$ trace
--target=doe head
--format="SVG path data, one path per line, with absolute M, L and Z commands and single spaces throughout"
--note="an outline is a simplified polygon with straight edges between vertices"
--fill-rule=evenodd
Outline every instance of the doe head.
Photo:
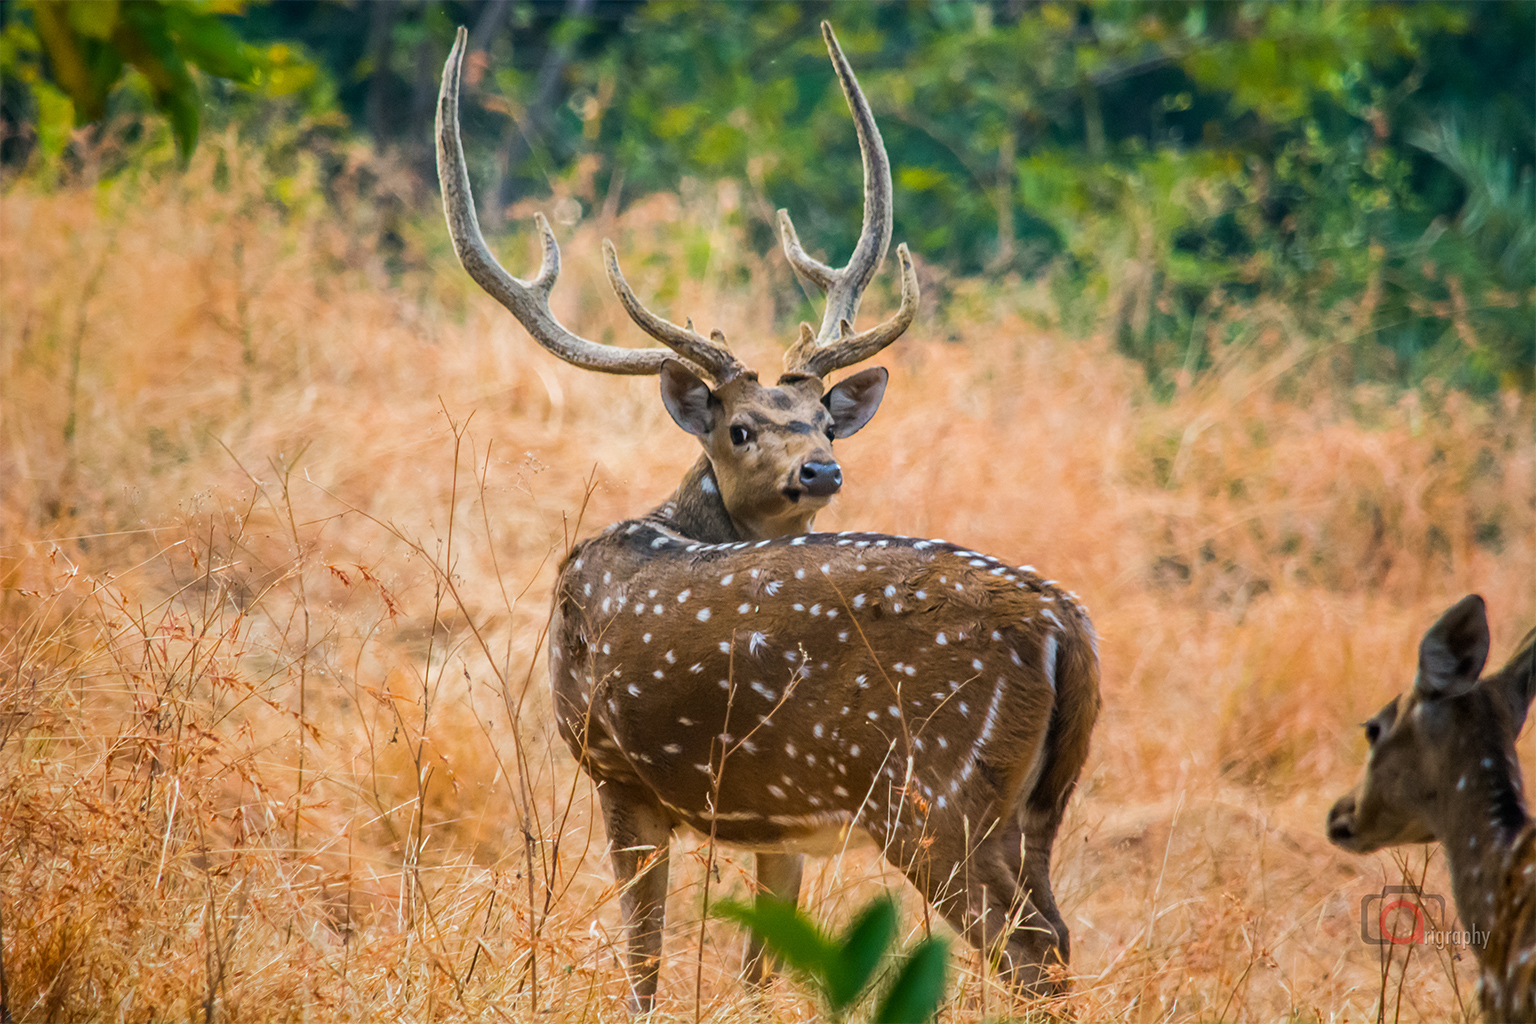
M 1490 643 L 1484 600 L 1471 594 L 1447 610 L 1421 640 L 1416 678 L 1408 692 L 1393 699 L 1363 725 L 1370 749 L 1362 779 L 1333 805 L 1328 817 L 1328 838 L 1336 845 L 1356 853 L 1369 853 L 1388 846 L 1446 840 L 1440 833 L 1454 802 L 1468 801 L 1467 785 L 1482 772 L 1506 779 L 1514 762 L 1514 741 L 1524 723 L 1532 698 L 1530 671 L 1517 671 L 1516 659 L 1494 676 L 1482 677 Z M 1516 800 L 1515 791 L 1497 784 L 1492 791 Z

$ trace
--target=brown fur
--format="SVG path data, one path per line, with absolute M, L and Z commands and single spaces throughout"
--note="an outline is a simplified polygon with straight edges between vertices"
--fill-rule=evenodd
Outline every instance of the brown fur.
M 1080 771 L 1098 706 L 1098 667 L 1092 626 L 1074 597 L 1034 573 L 943 542 L 869 534 L 817 534 L 752 542 L 702 543 L 649 519 L 621 523 L 576 547 L 561 568 L 550 665 L 560 731 L 585 769 L 627 804 L 609 824 L 613 845 L 665 845 L 665 834 L 684 824 L 731 844 L 776 853 L 846 841 L 850 833 L 866 833 L 969 941 L 1002 951 L 1005 969 L 1026 986 L 1043 988 L 1047 963 L 1069 956 L 1068 934 L 1049 889 L 1050 850 L 1064 805 Z M 658 934 L 641 930 L 633 938 L 644 949 L 631 960 L 642 998 L 654 991 Z
M 1521 773 L 1514 745 L 1536 689 L 1533 660 L 1536 631 L 1529 632 L 1503 670 L 1479 679 L 1489 643 L 1483 600 L 1471 595 L 1449 610 L 1424 637 L 1415 687 L 1387 705 L 1365 726 L 1372 745 L 1363 780 L 1332 807 L 1327 824 L 1331 841 L 1357 854 L 1412 842 L 1440 842 L 1445 850 L 1462 929 L 1487 939 L 1473 946 L 1481 968 L 1479 987 L 1483 1015 L 1489 1022 L 1536 1022 L 1536 830 L 1526 810 Z

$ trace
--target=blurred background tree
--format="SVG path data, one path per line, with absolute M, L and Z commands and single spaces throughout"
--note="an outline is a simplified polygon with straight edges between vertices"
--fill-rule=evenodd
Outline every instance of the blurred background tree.
M 195 145 L 201 119 L 282 143 L 291 156 L 324 139 L 365 139 L 431 185 L 431 125 L 438 78 L 456 24 L 471 28 L 465 135 L 487 225 L 503 226 L 514 201 L 560 194 L 570 217 L 616 212 L 628 200 L 695 181 L 739 181 L 752 239 L 772 246 L 772 210 L 790 205 L 804 234 L 841 253 L 854 242 L 860 193 L 857 147 L 815 26 L 833 20 L 881 123 L 897 179 L 896 236 L 948 275 L 983 275 L 1003 288 L 1045 280 L 1067 327 L 1110 332 L 1166 388 L 1208 367 L 1220 347 L 1250 343 L 1279 315 L 1331 348 L 1346 378 L 1412 385 L 1430 376 L 1478 393 L 1533 386 L 1536 338 L 1536 3 L 1203 2 L 825 2 L 774 0 L 749 4 L 567 0 L 403 0 L 397 3 L 175 4 L 144 0 L 63 3 L 7 1 L 0 5 L 0 164 L 12 175 L 67 163 L 94 140 L 70 132 L 77 122 L 150 147 L 166 131 L 183 152 Z M 315 155 L 322 178 L 346 171 L 342 148 Z

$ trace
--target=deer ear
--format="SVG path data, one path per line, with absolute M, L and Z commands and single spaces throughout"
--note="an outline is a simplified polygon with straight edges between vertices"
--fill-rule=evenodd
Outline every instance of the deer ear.
M 1490 644 L 1484 600 L 1478 595 L 1468 595 L 1446 611 L 1425 635 L 1420 645 L 1419 668 L 1414 688 L 1423 696 L 1430 699 L 1461 694 L 1475 684 L 1485 664 Z
M 833 435 L 838 438 L 847 437 L 865 426 L 878 409 L 888 381 L 888 373 L 884 368 L 874 367 L 855 374 L 835 384 L 821 400 L 833 418 Z
M 686 431 L 702 438 L 708 435 L 713 426 L 715 401 L 707 384 L 677 361 L 669 359 L 663 362 L 660 373 L 662 399 L 667 410 L 677 424 Z
M 1521 731 L 1532 701 L 1536 694 L 1536 630 L 1532 630 L 1524 639 L 1507 664 L 1494 675 L 1485 677 L 1479 684 L 1504 701 L 1510 714 L 1515 736 Z

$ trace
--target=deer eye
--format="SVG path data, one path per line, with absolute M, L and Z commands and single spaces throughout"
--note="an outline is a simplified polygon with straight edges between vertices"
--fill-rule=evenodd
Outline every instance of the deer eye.
M 829 443 L 835 441 L 835 435 L 834 428 L 829 426 L 825 431 L 825 434 L 829 442 Z
M 747 444 L 751 440 L 753 435 L 747 427 L 739 424 L 735 424 L 730 427 L 729 433 L 732 444 L 736 446 L 742 446 Z
M 1365 724 L 1365 732 L 1368 743 L 1374 746 L 1380 738 L 1381 732 L 1381 728 L 1380 724 L 1374 721 L 1370 721 Z

